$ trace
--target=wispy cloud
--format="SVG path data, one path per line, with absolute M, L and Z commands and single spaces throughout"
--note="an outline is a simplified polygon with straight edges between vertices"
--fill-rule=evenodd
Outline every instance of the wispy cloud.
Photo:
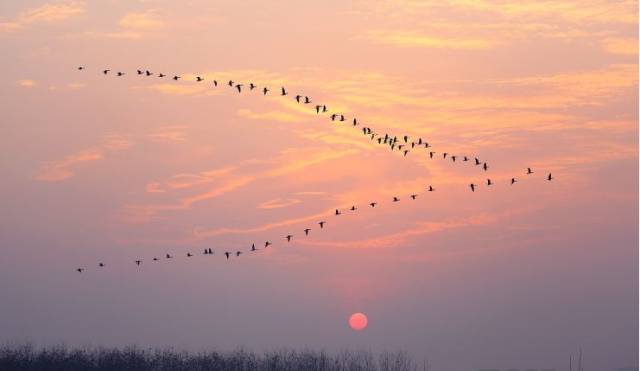
M 70 1 L 68 2 L 62 2 L 46 4 L 39 7 L 25 10 L 12 20 L 7 22 L 0 22 L 0 31 L 10 32 L 19 30 L 31 25 L 43 23 L 54 23 L 63 21 L 86 13 L 86 6 L 84 2 L 76 1 Z
M 21 79 L 16 82 L 17 85 L 23 87 L 27 87 L 27 88 L 36 86 L 37 85 L 36 81 L 29 79 Z
M 89 163 L 104 159 L 108 153 L 124 150 L 134 144 L 127 139 L 117 135 L 110 135 L 105 137 L 100 145 L 87 148 L 66 156 L 62 160 L 48 161 L 43 163 L 41 167 L 36 173 L 34 177 L 35 180 L 49 182 L 57 182 L 65 180 L 74 176 L 77 167 Z

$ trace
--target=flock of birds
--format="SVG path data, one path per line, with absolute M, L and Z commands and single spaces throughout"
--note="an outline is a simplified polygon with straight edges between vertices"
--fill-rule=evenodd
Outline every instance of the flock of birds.
M 317 114 L 328 114 L 331 122 L 348 122 L 355 128 L 361 126 L 362 133 L 375 143 L 386 146 L 389 150 L 401 153 L 405 157 L 413 150 L 426 148 L 429 159 L 433 159 L 441 155 L 443 160 L 449 159 L 453 162 L 469 162 L 485 171 L 489 169 L 488 164 L 475 157 L 454 155 L 446 152 L 439 153 L 432 150 L 432 146 L 426 141 L 421 138 L 413 138 L 408 135 L 397 136 L 386 133 L 378 134 L 370 127 L 361 125 L 360 121 L 355 117 L 349 120 L 341 113 L 329 113 L 326 104 L 315 104 L 313 108 Z M 250 92 L 257 89 L 265 96 L 273 90 L 268 87 L 259 87 L 252 82 L 245 84 L 229 80 L 226 85 L 241 94 L 245 85 Z M 155 73 L 148 70 L 137 69 L 135 74 L 146 77 L 155 76 L 159 78 L 166 78 L 177 81 L 183 78 L 178 75 L 169 76 L 163 73 Z M 227 260 L 233 257 L 239 257 L 246 252 L 252 253 L 260 250 L 254 242 L 248 250 L 227 251 L 223 253 Z M 300 104 L 313 104 L 312 99 L 308 96 L 298 94 L 292 97 Z M 339 216 L 346 212 L 355 212 L 359 208 L 354 205 L 346 210 L 335 209 L 333 216 Z M 114 72 L 109 69 L 102 69 L 102 75 L 125 76 L 126 72 L 118 71 Z M 280 87 L 278 94 L 284 97 L 292 94 L 284 87 Z M 216 253 L 210 248 L 205 248 L 201 255 L 213 255 Z M 294 239 L 294 234 L 288 234 L 282 239 L 289 243 Z M 322 220 L 317 222 L 319 229 L 323 230 L 328 221 Z M 469 188 L 473 193 L 478 189 L 479 184 L 470 183 Z M 535 173 L 529 166 L 524 173 L 526 177 Z M 484 184 L 488 187 L 495 183 L 488 177 Z M 195 76 L 195 82 L 201 83 L 206 80 L 200 76 Z M 435 188 L 431 184 L 424 189 L 428 192 L 434 192 Z M 371 201 L 367 206 L 374 209 L 379 203 Z M 308 237 L 312 228 L 306 228 L 301 231 Z M 273 246 L 273 242 L 265 241 L 262 248 Z M 143 264 L 142 258 L 133 261 L 138 267 Z M 214 79 L 210 81 L 215 88 L 219 86 L 219 81 Z M 516 177 L 512 177 L 509 185 L 513 185 L 519 181 Z M 411 200 L 416 200 L 419 194 L 415 193 L 408 196 Z M 400 197 L 392 197 L 391 202 L 395 203 L 400 202 Z M 166 253 L 163 259 L 174 259 L 173 255 Z M 554 179 L 549 172 L 545 178 L 548 182 Z M 80 273 L 85 271 L 85 267 L 80 267 L 75 270 Z M 107 266 L 102 261 L 96 265 L 101 268 Z M 150 261 L 155 262 L 162 260 L 154 256 Z M 185 256 L 189 258 L 195 255 L 188 251 Z M 85 70 L 85 66 L 78 66 L 78 70 Z

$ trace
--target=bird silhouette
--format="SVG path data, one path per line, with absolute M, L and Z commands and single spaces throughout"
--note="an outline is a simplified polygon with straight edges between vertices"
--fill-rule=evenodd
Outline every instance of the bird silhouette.
M 357 126 L 358 124 L 357 119 L 355 118 L 353 118 L 353 126 Z
M 355 205 L 351 207 L 350 210 L 353 211 L 357 210 L 356 206 Z
M 265 244 L 265 248 L 273 244 L 269 241 L 266 241 Z
M 446 153 L 443 153 L 443 158 L 446 159 L 446 158 L 448 154 L 449 153 L 444 152 Z
M 464 162 L 470 161 L 469 160 L 467 156 L 464 156 L 463 159 Z
M 241 87 L 244 85 L 240 84 L 238 84 L 234 87 L 236 87 L 238 91 L 238 93 L 241 93 Z
M 399 202 L 399 198 L 397 197 L 393 197 L 393 202 Z
M 472 183 L 471 182 L 470 187 L 473 193 L 475 190 L 476 185 Z
M 328 111 L 326 110 L 328 110 L 326 105 L 323 105 L 322 112 L 324 113 Z
M 228 260 L 230 256 L 230 252 L 225 252 L 224 255 L 225 255 L 227 260 Z
M 214 254 L 214 253 L 210 247 L 208 250 L 208 254 L 212 254 L 210 255 Z
M 157 77 L 162 78 L 166 76 L 166 75 L 162 73 L 161 73 L 157 75 L 159 76 Z
M 281 96 L 284 96 L 288 94 L 284 87 L 281 87 Z
M 336 208 L 335 213 L 336 216 L 341 215 L 341 212 L 337 209 Z
M 293 236 L 294 235 L 288 235 L 284 237 L 287 239 L 287 242 L 290 242 Z
M 84 70 L 84 67 L 82 66 L 78 66 L 77 69 L 80 70 Z
M 123 72 L 117 72 L 117 76 L 122 76 L 126 73 Z
M 456 156 L 454 155 L 452 156 L 451 157 L 453 162 L 457 161 L 456 160 Z
M 313 103 L 312 102 L 308 96 L 303 97 L 305 98 L 305 99 L 304 103 L 307 104 Z
M 255 246 L 255 243 L 252 243 L 251 251 L 256 251 L 257 250 Z
M 409 152 L 409 150 L 404 150 L 404 153 L 403 151 L 405 158 Z
M 414 200 L 416 199 L 418 195 L 417 194 L 413 194 L 409 196 Z
M 171 255 L 167 253 L 166 255 L 166 259 L 170 259 L 173 257 Z
M 338 115 L 336 114 L 332 114 L 330 117 L 332 121 L 336 121 L 334 120 L 336 119 Z
M 180 76 L 174 75 L 173 78 L 173 80 L 177 81 L 177 80 L 181 78 Z
M 512 185 L 517 182 L 516 178 L 511 178 L 511 185 Z
M 326 223 L 325 221 L 321 221 L 317 224 L 319 224 L 321 229 L 323 228 L 325 223 Z
M 553 178 L 551 173 L 549 173 L 547 177 L 547 180 L 550 181 L 553 179 L 555 178 Z
M 475 158 L 475 165 L 480 165 L 481 163 L 478 158 Z
M 408 136 L 406 135 L 405 134 L 403 138 L 405 143 L 409 142 L 408 141 Z
M 208 255 L 209 253 L 207 249 L 205 248 L 203 253 L 204 255 Z
M 268 88 L 264 87 L 263 90 L 263 95 L 266 95 L 269 90 Z
M 528 167 L 527 170 L 527 174 L 533 174 L 533 173 L 532 169 Z
M 340 117 L 340 121 L 345 121 L 346 120 L 344 115 L 341 114 Z
M 192 257 L 193 256 L 189 251 L 187 254 L 187 257 Z
M 154 74 L 148 70 L 145 70 L 145 72 L 146 76 L 150 76 Z
M 140 266 L 139 265 L 141 264 L 142 260 L 137 260 L 135 261 L 136 265 Z
M 229 86 L 232 87 L 233 87 L 234 82 L 231 80 L 229 80 L 228 83 Z
M 301 95 L 297 95 L 296 94 L 295 99 L 299 104 L 301 98 L 303 97 Z
M 432 191 L 436 190 L 430 185 L 428 188 L 428 191 L 432 192 Z
M 305 235 L 308 235 L 311 229 L 307 228 L 305 230 L 304 228 Z
M 152 260 L 152 261 L 156 261 L 156 262 L 160 260 L 156 257 L 155 256 Z
M 104 70 L 103 69 L 103 74 L 105 74 L 105 75 L 109 73 L 111 71 L 108 69 Z
M 100 267 L 104 267 L 105 265 L 105 264 L 101 262 L 97 265 Z
M 371 202 L 369 205 L 373 208 L 374 207 L 377 205 L 377 202 Z
M 488 166 L 486 162 L 484 163 L 483 164 L 483 170 L 486 171 L 488 170 Z
M 202 77 L 198 76 L 196 78 L 197 83 L 198 82 L 200 82 L 204 80 Z
M 80 273 L 82 273 L 84 270 L 84 268 L 77 268 L 76 271 Z
M 138 69 L 139 70 L 136 70 L 138 75 L 142 75 L 144 72 Z
M 491 180 L 492 179 L 487 179 L 487 185 L 490 186 L 493 184 Z
M 320 105 L 316 105 L 315 108 L 317 114 L 319 114 L 321 107 Z
M 217 80 L 213 80 L 213 83 L 216 88 L 218 85 L 218 84 Z
M 429 151 L 430 158 L 433 159 L 435 152 L 431 151 L 430 153 Z
M 238 257 L 243 253 L 241 251 L 236 251 L 236 257 Z
M 250 90 L 254 90 L 256 87 L 256 85 L 252 83 L 250 83 L 249 86 Z

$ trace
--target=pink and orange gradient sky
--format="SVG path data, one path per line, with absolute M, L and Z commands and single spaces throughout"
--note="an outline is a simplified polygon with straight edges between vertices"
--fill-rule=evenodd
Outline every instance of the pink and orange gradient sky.
M 592 370 L 638 365 L 638 3 L 634 1 L 353 1 L 300 2 L 110 1 L 3 1 L 0 5 L 2 128 L 0 155 L 2 213 L 0 217 L 0 341 L 109 345 L 170 345 L 193 349 L 247 347 L 255 350 L 292 347 L 406 350 L 420 358 L 427 355 L 440 370 L 564 367 L 569 353 L 582 346 Z M 499 184 L 472 194 L 465 185 L 486 178 L 477 168 L 410 155 L 407 159 L 371 144 L 354 129 L 333 125 L 292 101 L 199 84 L 133 76 L 137 67 L 172 74 L 248 82 L 299 91 L 382 130 L 427 138 L 437 151 L 477 155 L 490 163 L 490 176 Z M 342 217 L 321 233 L 246 259 L 177 261 L 136 270 L 132 259 L 211 247 L 219 252 L 302 232 L 334 208 L 420 192 L 427 183 L 438 187 L 435 193 Z M 345 325 L 353 312 L 366 312 L 370 327 L 356 334 Z M 531 166 L 537 177 L 511 187 L 505 182 Z M 78 265 L 91 266 L 101 259 L 109 268 L 80 275 L 72 270 Z M 104 67 L 129 73 L 120 79 L 99 74 Z M 543 172 L 552 172 L 557 180 L 545 183 Z

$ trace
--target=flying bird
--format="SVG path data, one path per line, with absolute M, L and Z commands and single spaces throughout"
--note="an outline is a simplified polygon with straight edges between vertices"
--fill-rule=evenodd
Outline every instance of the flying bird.
M 444 152 L 446 153 L 443 153 L 443 159 L 447 159 L 446 158 L 448 154 L 449 153 Z
M 173 80 L 177 81 L 177 80 L 181 78 L 180 76 L 174 75 L 173 78 Z
M 77 67 L 78 70 L 82 70 L 85 68 L 82 66 Z
M 267 87 L 264 87 L 263 90 L 263 95 L 266 95 L 269 90 Z
M 308 235 L 311 229 L 307 228 L 305 230 L 304 228 L 305 235 Z
M 397 197 L 393 197 L 393 202 L 399 202 L 399 198 Z
M 123 72 L 117 72 L 117 76 L 122 76 L 126 73 Z
M 475 190 L 476 185 L 472 183 L 471 182 L 470 187 L 473 193 Z
M 108 69 L 104 70 L 103 69 L 103 74 L 105 74 L 105 75 L 109 73 L 111 71 Z
M 478 158 L 475 158 L 475 165 L 480 165 L 481 163 Z
M 297 95 L 296 94 L 295 99 L 299 104 L 301 98 L 303 97 L 301 95 Z
M 316 105 L 315 108 L 317 114 L 319 114 L 321 106 L 320 105 Z
M 243 253 L 241 251 L 237 251 L 236 253 L 236 257 L 238 257 Z
M 162 78 L 166 76 L 165 74 L 161 73 L 157 76 L 160 78 Z
M 547 180 L 550 181 L 553 179 L 552 175 L 550 172 L 547 177 Z
M 431 151 L 430 153 L 429 151 L 430 158 L 433 159 L 435 152 Z
M 198 76 L 196 78 L 197 82 L 200 82 L 204 80 L 202 77 Z
M 413 194 L 409 196 L 414 200 L 416 199 L 418 195 L 417 194 Z
M 242 84 L 238 84 L 234 87 L 236 87 L 238 91 L 238 93 L 241 93 L 241 87 L 244 85 Z
M 336 217 L 337 215 L 341 215 L 341 212 L 337 209 L 336 208 L 335 213 Z
M 493 184 L 491 180 L 492 179 L 487 179 L 487 185 L 490 186 Z
M 231 80 L 229 80 L 228 83 L 229 86 L 232 87 L 233 87 L 234 82 Z
M 105 265 L 105 264 L 101 262 L 97 265 L 100 267 L 104 267 Z
M 532 174 L 533 173 L 532 169 L 528 167 L 527 170 L 527 174 Z
M 145 72 L 146 76 L 150 76 L 154 74 L 148 70 L 145 70 Z
M 187 254 L 187 257 L 192 257 L 193 256 L 189 251 Z
M 353 211 L 357 210 L 356 206 L 355 205 L 351 207 L 350 210 Z
M 281 96 L 284 96 L 288 94 L 284 87 L 281 87 Z
M 517 182 L 516 178 L 511 178 L 511 185 L 512 185 Z
M 318 225 L 319 223 L 321 230 L 326 222 L 325 221 L 321 221 L 318 223 Z
M 434 192 L 434 188 L 430 185 L 428 188 L 428 191 L 432 192 L 433 190 Z
M 84 270 L 84 268 L 77 268 L 76 271 L 80 273 L 82 273 Z
M 290 242 L 293 236 L 294 235 L 288 235 L 284 237 L 287 239 L 287 242 Z
M 167 253 L 166 255 L 166 259 L 170 259 L 173 257 L 171 255 Z
M 138 75 L 142 75 L 144 72 L 138 69 L 137 72 Z
M 257 250 L 255 246 L 255 243 L 252 243 L 251 251 L 256 251 Z
M 488 166 L 486 162 L 484 163 L 483 164 L 483 170 L 486 171 L 488 170 Z
M 225 252 L 224 255 L 226 256 L 227 260 L 228 260 L 230 256 L 230 252 Z
M 265 248 L 272 244 L 270 241 L 266 241 L 265 244 Z
M 304 102 L 305 104 L 309 104 L 312 103 L 312 102 L 308 96 L 305 96 L 305 100 Z
M 256 85 L 252 83 L 250 83 L 249 86 L 250 90 L 254 90 L 256 87 Z
M 154 261 L 158 261 L 160 260 L 156 257 L 155 257 L 151 260 Z
M 218 85 L 218 84 L 217 80 L 213 80 L 213 83 L 216 88 Z
M 138 265 L 140 265 L 142 261 L 141 260 L 137 260 L 135 261 L 136 265 L 140 266 Z
M 372 208 L 376 206 L 378 204 L 376 202 L 372 202 L 369 204 Z

